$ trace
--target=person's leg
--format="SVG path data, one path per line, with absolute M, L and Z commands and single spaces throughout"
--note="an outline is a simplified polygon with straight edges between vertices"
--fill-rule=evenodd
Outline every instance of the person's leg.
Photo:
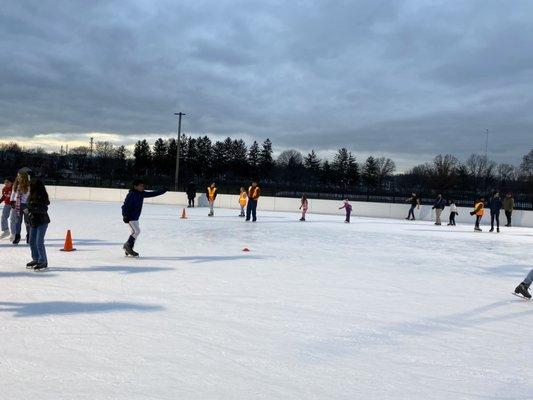
M 257 208 L 258 202 L 257 200 L 253 200 L 252 203 L 252 219 L 254 222 L 257 221 Z
M 49 224 L 44 224 L 36 228 L 36 246 L 38 254 L 38 263 L 47 265 L 47 257 L 45 245 L 45 237 L 48 225 Z
M 512 209 L 510 212 L 509 210 L 509 215 L 508 220 L 509 218 L 509 226 L 512 226 L 512 211 L 513 213 Z
M 436 223 L 437 225 L 441 225 L 441 216 L 442 210 L 440 209 L 436 209 Z
M 523 282 L 525 284 L 529 287 L 533 282 L 533 269 L 531 269 L 526 277 Z
M 414 208 L 415 208 L 412 204 L 409 210 L 407 219 L 410 220 L 412 217 L 414 220 Z
M 476 215 L 475 226 L 476 229 L 479 229 L 480 216 Z
M 350 219 L 351 211 L 346 211 L 346 222 L 350 222 Z
M 214 201 L 209 203 L 210 205 L 210 214 L 213 215 L 214 215 Z
M 130 231 L 130 235 L 127 242 L 131 247 L 132 250 L 134 246 L 137 239 L 140 234 L 140 229 L 139 222 L 138 220 L 136 221 L 130 221 L 129 223 Z
M 491 212 L 490 216 L 491 224 L 491 230 L 490 228 L 491 232 L 494 228 L 494 224 L 495 214 Z
M 252 208 L 252 201 L 253 200 L 249 199 L 247 204 L 246 211 L 246 221 L 250 221 Z
M 16 210 L 13 212 L 12 219 L 12 234 L 19 235 L 20 235 L 22 222 L 22 217 L 23 219 L 21 212 Z
M 32 261 L 38 262 L 39 256 L 39 254 L 37 244 L 37 228 L 30 228 L 30 246 Z
M 245 216 L 245 210 L 244 205 L 241 204 L 240 207 L 241 208 L 240 215 L 241 217 Z
M 9 233 L 9 223 L 8 225 L 10 215 L 11 213 L 11 206 L 7 204 L 5 204 L 2 211 L 1 222 L 1 228 L 2 232 L 6 232 Z
M 500 214 L 498 211 L 495 215 L 496 223 L 497 230 L 499 231 L 500 225 L 499 218 Z

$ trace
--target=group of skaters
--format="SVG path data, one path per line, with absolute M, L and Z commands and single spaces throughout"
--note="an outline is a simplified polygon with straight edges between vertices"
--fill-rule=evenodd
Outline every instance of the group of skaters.
M 25 241 L 30 247 L 31 260 L 25 265 L 29 269 L 39 271 L 44 270 L 49 267 L 45 245 L 45 237 L 50 219 L 48 213 L 48 207 L 50 203 L 48 194 L 42 180 L 31 176 L 29 168 L 18 171 L 16 178 L 9 177 L 4 179 L 4 185 L 2 191 L 1 203 L 3 207 L 1 217 L 1 230 L 0 239 L 8 239 L 14 246 L 19 245 L 22 235 L 22 225 L 25 225 Z
M 503 200 L 501 197 L 499 191 L 494 191 L 488 201 L 483 197 L 479 197 L 474 204 L 474 208 L 470 213 L 471 216 L 475 216 L 475 220 L 474 231 L 482 231 L 480 224 L 487 208 L 490 212 L 491 225 L 490 232 L 494 232 L 495 228 L 498 234 L 500 231 L 500 213 L 503 208 L 507 220 L 506 227 L 510 227 L 512 223 L 512 215 L 515 205 L 512 193 L 507 193 Z M 459 214 L 457 206 L 453 199 L 445 200 L 441 194 L 438 194 L 431 209 L 435 211 L 435 225 L 442 225 L 442 214 L 447 205 L 450 210 L 448 226 L 456 226 L 455 217 Z M 405 201 L 410 203 L 410 207 L 408 213 L 407 220 L 415 220 L 414 209 L 420 209 L 421 204 L 419 196 L 415 193 L 411 193 L 413 194 Z

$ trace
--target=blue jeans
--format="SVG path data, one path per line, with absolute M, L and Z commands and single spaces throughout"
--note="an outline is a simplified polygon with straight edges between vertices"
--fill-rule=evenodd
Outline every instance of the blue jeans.
M 48 224 L 43 224 L 36 227 L 30 227 L 30 246 L 31 250 L 32 260 L 41 263 L 47 264 L 47 258 L 45 246 L 44 242 L 45 236 L 47 230 Z
M 530 286 L 533 281 L 533 268 L 528 274 L 524 281 L 524 283 L 528 286 Z
M 27 204 L 20 204 L 20 210 L 17 214 L 17 211 L 13 209 L 11 215 L 11 234 L 21 234 L 22 225 L 22 221 L 24 221 L 26 228 L 26 233 L 29 234 L 30 230 L 28 218 L 27 214 L 23 211 L 27 209 Z
M 251 216 L 254 222 L 255 221 L 257 220 L 256 210 L 257 212 L 257 200 L 249 199 L 248 201 L 246 213 L 246 220 L 249 221 L 250 219 Z
M 12 208 L 10 204 L 5 204 L 2 211 L 1 220 L 1 230 L 4 232 L 9 232 L 9 226 L 8 222 L 10 217 Z

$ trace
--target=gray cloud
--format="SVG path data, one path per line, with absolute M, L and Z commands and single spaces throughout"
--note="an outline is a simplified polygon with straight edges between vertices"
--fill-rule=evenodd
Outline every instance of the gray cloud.
M 515 162 L 533 146 L 533 41 L 533 4 L 525 2 L 482 1 L 446 2 L 360 0 L 303 2 L 217 1 L 43 1 L 7 0 L 0 11 L 0 137 L 29 137 L 45 133 L 109 132 L 131 137 L 150 134 L 171 135 L 176 125 L 171 113 L 178 109 L 187 113 L 184 126 L 188 132 L 261 138 L 271 137 L 277 146 L 328 151 L 343 145 L 361 154 L 384 153 L 417 163 L 421 156 L 449 152 L 463 158 L 482 149 L 486 127 L 491 131 L 490 155 L 499 162 Z

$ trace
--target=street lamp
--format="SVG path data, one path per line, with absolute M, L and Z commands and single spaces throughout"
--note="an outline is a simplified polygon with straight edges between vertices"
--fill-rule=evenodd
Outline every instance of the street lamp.
M 177 153 L 176 161 L 175 176 L 175 191 L 178 191 L 178 187 L 179 167 L 180 154 L 181 140 L 181 124 L 182 116 L 183 116 L 187 115 L 185 113 L 179 112 L 180 113 L 175 113 L 173 114 L 178 116 L 178 126 Z

